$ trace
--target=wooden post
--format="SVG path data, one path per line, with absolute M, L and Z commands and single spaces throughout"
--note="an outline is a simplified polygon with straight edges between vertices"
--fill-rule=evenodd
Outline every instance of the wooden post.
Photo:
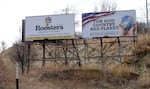
M 42 67 L 46 66 L 45 65 L 45 40 L 42 45 L 43 47 L 43 56 Z
M 30 43 L 28 43 L 28 52 L 27 65 L 27 73 L 29 73 L 30 61 Z
M 88 40 L 84 39 L 84 45 L 85 49 L 84 53 L 84 57 L 85 65 L 88 61 L 87 62 L 88 59 L 88 55 L 87 57 L 88 51 L 87 41 Z
M 76 47 L 77 56 L 79 61 L 79 65 L 78 63 L 79 67 L 81 67 L 81 62 L 79 54 L 78 46 L 77 39 L 75 39 L 76 45 L 75 49 Z
M 77 56 L 78 60 L 78 64 L 80 68 L 81 66 L 81 61 L 79 55 L 78 48 L 76 47 L 78 44 L 77 43 L 77 39 L 73 39 L 72 38 L 72 43 L 74 49 L 75 49 Z M 75 40 L 75 42 L 73 41 Z M 76 42 L 76 45 L 75 44 Z
M 100 38 L 101 50 L 101 56 L 103 59 L 103 42 L 102 38 Z
M 68 42 L 68 40 L 65 40 L 65 48 L 63 48 L 65 59 L 65 65 L 68 66 L 69 65 L 67 57 L 67 52 L 68 48 L 67 50 Z
M 120 53 L 121 51 L 121 45 L 119 37 L 117 37 L 118 41 L 118 55 L 120 62 L 122 62 Z
M 134 45 L 134 50 L 137 48 L 136 47 L 136 39 L 137 38 L 133 37 Z M 134 52 L 134 56 L 136 61 L 138 60 L 137 57 L 136 52 L 135 50 Z

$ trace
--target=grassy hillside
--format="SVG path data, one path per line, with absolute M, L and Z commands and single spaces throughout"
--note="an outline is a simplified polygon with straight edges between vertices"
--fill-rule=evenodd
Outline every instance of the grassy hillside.
M 125 58 L 125 62 L 121 64 L 115 63 L 116 62 L 111 62 L 104 64 L 104 66 L 92 64 L 83 65 L 82 67 L 73 67 L 59 66 L 55 65 L 52 63 L 47 63 L 45 67 L 37 67 L 37 63 L 31 67 L 29 74 L 21 74 L 21 70 L 20 73 L 20 89 L 149 89 L 150 87 L 150 34 L 146 33 L 148 34 L 139 34 L 138 36 L 136 48 L 135 50 L 130 50 L 132 54 L 136 52 L 138 60 L 132 62 L 132 58 L 128 59 L 129 58 Z M 15 89 L 15 63 L 16 62 L 12 61 L 12 56 L 11 56 L 14 51 L 12 51 L 13 47 L 5 51 L 0 54 L 0 66 L 1 64 L 0 71 L 0 89 Z M 104 48 L 108 49 L 107 45 L 104 45 Z M 110 51 L 110 54 L 114 52 Z M 111 50 L 114 50 L 113 47 Z M 37 48 L 38 50 L 41 48 Z

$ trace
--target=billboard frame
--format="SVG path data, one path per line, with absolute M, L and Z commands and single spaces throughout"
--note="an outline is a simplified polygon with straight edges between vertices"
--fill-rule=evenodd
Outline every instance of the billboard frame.
M 89 12 L 89 13 L 82 13 L 82 38 L 85 38 L 85 39 L 91 39 L 91 38 L 108 38 L 109 37 L 109 38 L 112 38 L 112 37 L 137 37 L 138 34 L 138 32 L 137 32 L 138 30 L 137 30 L 137 22 L 136 22 L 136 11 L 135 10 L 118 10 L 118 11 L 106 11 L 106 12 Z M 132 16 L 133 15 L 134 24 L 133 23 L 134 31 L 132 32 L 132 35 L 131 35 L 130 34 L 128 35 L 128 34 L 124 34 L 125 33 L 125 29 L 124 30 L 122 26 L 120 26 L 121 23 L 124 23 L 122 22 L 120 23 L 119 25 L 118 22 L 121 21 L 121 18 L 119 19 L 119 21 L 116 21 L 116 22 L 114 21 L 114 23 L 113 23 L 113 21 L 112 21 L 113 24 L 116 24 L 116 22 L 117 22 L 117 25 L 114 25 L 114 27 L 116 27 L 116 29 L 109 30 L 112 31 L 110 32 L 110 35 L 106 34 L 109 33 L 109 31 L 107 31 L 107 29 L 105 30 L 104 29 L 101 29 L 103 26 L 100 26 L 101 25 L 106 23 L 107 24 L 107 22 L 104 22 L 104 21 L 107 18 L 111 20 L 112 19 L 112 20 L 116 20 L 116 18 L 117 18 L 117 20 L 118 20 L 118 17 L 112 18 L 112 17 L 114 17 L 113 15 L 116 13 L 117 13 L 118 16 L 118 13 L 121 13 L 122 14 L 121 12 L 126 13 L 129 11 L 129 12 L 132 12 L 132 15 L 131 14 L 129 14 L 129 17 L 131 15 Z M 90 29 L 93 28 L 93 30 L 95 29 L 95 34 L 98 34 L 98 36 L 94 35 L 94 36 L 90 36 L 89 34 L 92 34 L 92 30 L 91 33 L 90 33 Z M 94 25 L 94 21 L 96 22 L 96 20 L 100 22 L 97 25 L 100 25 L 94 28 L 93 24 Z M 121 28 L 123 29 L 121 31 L 124 31 L 124 33 L 119 31 L 115 31 L 117 29 L 117 30 L 120 30 Z M 91 25 L 91 26 L 85 26 L 85 25 Z M 99 34 L 98 32 L 100 32 L 102 35 Z M 128 16 L 128 14 L 125 15 Z M 96 31 L 96 30 L 99 30 L 99 31 Z M 86 31 L 84 31 L 85 29 Z M 128 31 L 126 31 L 127 33 Z M 113 33 L 115 33 L 114 35 Z M 117 34 L 116 36 L 115 34 Z M 122 17 L 123 20 L 123 17 Z M 94 33 L 94 30 L 93 33 Z M 119 32 L 119 33 L 116 33 Z M 90 14 L 88 15 L 88 14 Z M 99 15 L 99 14 L 101 14 Z M 85 17 L 83 18 L 83 17 Z M 113 31 L 114 30 L 114 32 Z M 125 17 L 125 16 L 124 16 Z M 110 18 L 111 18 L 111 19 Z M 93 26 L 93 27 L 92 26 Z M 108 26 L 109 27 L 109 26 Z M 111 26 L 110 26 L 111 27 Z M 85 28 L 86 27 L 86 28 Z M 102 30 L 102 31 L 101 31 Z M 112 33 L 111 32 L 112 32 Z M 87 34 L 88 34 L 88 35 Z M 86 36 L 87 35 L 87 36 Z
M 22 21 L 22 41 L 25 42 L 33 42 L 42 41 L 40 42 L 47 40 L 45 41 L 50 41 L 50 42 L 55 40 L 66 39 L 74 39 L 75 37 L 75 24 L 74 19 L 75 21 L 74 14 L 59 14 L 61 15 L 57 14 L 59 15 L 48 15 L 32 16 L 28 16 L 24 19 Z M 50 22 L 49 21 L 48 25 L 51 24 L 53 24 L 51 25 L 51 26 L 43 28 L 43 29 L 48 28 L 49 30 L 48 31 L 46 30 L 45 32 L 45 29 L 42 34 L 42 32 L 41 33 L 39 32 L 40 33 L 36 35 L 38 36 L 33 36 L 28 36 L 29 32 L 29 28 L 27 33 L 27 29 L 26 31 L 27 27 L 27 18 L 38 18 L 42 17 L 40 18 L 48 17 L 52 17 L 49 19 L 54 19 L 53 22 L 54 23 Z M 49 28 L 53 26 L 52 25 L 56 23 L 57 24 L 61 24 L 63 26 L 61 30 L 60 31 L 53 31 L 52 33 L 52 29 L 56 30 L 54 29 L 58 30 L 57 29 L 62 27 L 58 26 L 54 26 L 52 27 L 54 28 Z M 66 18 L 71 18 L 68 20 L 63 20 L 63 21 L 60 19 L 60 22 L 58 19 L 59 18 L 65 19 Z M 44 31 L 47 35 L 43 35 Z M 58 21 L 55 21 L 55 17 L 57 20 Z M 41 27 L 36 27 L 36 29 L 39 28 Z M 34 35 L 34 33 L 31 33 L 31 35 L 33 34 Z M 40 23 L 44 24 L 41 22 L 40 22 Z M 41 31 L 40 29 L 38 31 Z M 45 22 L 46 24 L 46 21 Z M 67 25 L 68 24 L 70 25 Z M 50 33 L 50 31 L 51 30 L 51 31 Z

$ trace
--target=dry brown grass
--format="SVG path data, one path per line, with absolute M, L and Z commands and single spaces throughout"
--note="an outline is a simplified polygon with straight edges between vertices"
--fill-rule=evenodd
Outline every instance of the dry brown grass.
M 109 71 L 114 74 L 119 76 L 120 74 L 125 73 L 127 74 L 131 72 L 135 73 L 136 71 L 136 70 L 135 66 L 128 66 L 127 64 L 123 64 L 115 65 L 113 64 L 108 66 L 108 71 Z
M 144 56 L 149 53 L 150 53 L 150 33 L 146 33 L 144 34 L 139 34 L 138 39 L 136 50 L 135 50 L 139 57 L 140 56 Z
M 48 81 L 52 82 L 53 80 L 53 84 L 56 85 L 61 82 L 60 86 L 61 88 L 59 89 L 73 89 L 71 88 L 78 89 L 120 89 L 149 89 L 150 87 L 149 83 L 150 81 L 149 71 L 147 71 L 141 74 L 138 69 L 136 65 L 120 64 L 115 64 L 111 63 L 113 64 L 105 64 L 105 71 L 103 71 L 101 66 L 94 65 L 82 66 L 82 68 L 76 69 L 70 69 L 62 68 L 60 71 L 60 69 L 53 72 L 48 70 L 49 69 L 47 66 L 47 73 L 45 70 L 44 74 L 40 77 L 41 81 Z M 127 53 L 132 54 L 136 52 L 138 57 L 142 57 L 140 55 L 144 56 L 143 57 L 149 53 L 150 51 L 150 35 L 148 34 L 139 34 L 137 43 L 136 50 L 133 49 L 133 47 L 127 47 L 131 50 Z M 135 61 L 133 57 L 128 57 L 124 58 L 125 61 L 129 61 L 130 59 L 130 62 L 124 62 L 127 63 L 131 63 L 129 64 L 135 63 Z M 108 45 L 104 45 L 104 49 L 106 49 L 110 46 Z M 110 50 L 115 52 L 116 48 L 111 48 Z M 141 60 L 146 61 L 141 58 L 138 60 Z M 146 59 L 149 59 L 150 57 L 146 57 Z M 110 41 L 108 40 L 104 40 L 108 42 Z M 127 46 L 126 44 L 125 47 Z M 148 62 L 147 60 L 146 63 Z M 117 45 L 116 43 L 115 45 Z M 113 55 L 113 52 L 112 53 Z
M 136 81 L 139 76 L 136 72 L 136 70 L 135 68 L 124 64 L 120 65 L 118 65 L 112 64 L 107 67 L 105 72 L 102 71 L 104 70 L 101 70 L 100 66 L 92 65 L 89 67 L 90 66 L 85 66 L 81 68 L 66 68 L 58 69 L 51 71 L 50 67 L 44 67 L 49 69 L 45 69 L 44 68 L 45 72 L 42 72 L 40 77 L 39 78 L 40 81 L 43 82 L 47 81 L 51 83 L 55 86 L 57 86 L 58 83 L 60 83 L 59 86 L 60 88 L 58 89 L 94 89 L 98 88 L 103 89 L 117 89 L 122 88 L 122 86 L 126 87 L 126 85 L 128 85 L 130 81 Z
M 6 51 L 4 53 L 3 51 L 0 55 L 0 66 L 1 64 L 0 69 L 0 75 L 1 73 L 0 81 L 2 78 L 2 81 L 3 79 L 2 84 L 4 84 L 3 88 L 0 88 L 1 89 L 15 89 L 15 68 L 12 62 L 11 61 L 11 60 Z
M 122 64 L 118 64 L 114 62 L 107 62 L 111 60 L 108 59 L 103 65 L 105 66 L 103 66 L 100 64 L 94 64 L 84 65 L 80 67 L 82 68 L 76 67 L 56 66 L 58 65 L 51 63 L 47 62 L 45 67 L 40 68 L 42 64 L 36 63 L 32 68 L 31 66 L 31 70 L 29 74 L 21 75 L 20 73 L 20 89 L 149 89 L 150 87 L 150 72 L 148 67 L 147 67 L 150 63 L 149 58 L 150 60 L 149 52 L 150 54 L 150 34 L 139 34 L 137 44 L 136 50 L 133 50 L 131 46 L 127 48 L 131 49 L 129 53 L 131 54 L 136 52 L 139 60 L 139 62 L 131 61 L 131 60 L 135 59 L 131 57 L 129 59 L 128 57 L 124 58 L 125 61 L 129 61 Z M 10 53 L 4 52 L 6 53 L 0 54 L 0 65 L 1 65 L 0 69 L 0 89 L 11 89 L 15 89 L 15 69 L 14 65 L 10 60 Z M 109 48 L 109 46 L 110 45 L 106 44 L 102 47 L 104 47 L 104 49 L 109 49 L 110 54 L 115 54 L 117 49 L 115 48 L 119 44 L 114 44 L 114 48 Z M 104 41 L 107 42 L 111 41 L 116 39 L 108 39 L 110 40 L 105 39 Z M 137 67 L 136 65 L 138 62 L 138 66 L 142 65 L 142 67 Z M 146 68 L 146 70 L 144 69 L 141 73 L 142 68 Z M 1 84 L 3 83 L 5 82 L 6 83 L 2 86 Z M 129 46 L 125 44 L 124 47 L 125 47 Z M 130 64 L 125 64 L 129 62 L 130 59 Z M 96 45 L 95 48 L 98 46 L 100 45 Z M 88 41 L 91 42 L 93 41 Z

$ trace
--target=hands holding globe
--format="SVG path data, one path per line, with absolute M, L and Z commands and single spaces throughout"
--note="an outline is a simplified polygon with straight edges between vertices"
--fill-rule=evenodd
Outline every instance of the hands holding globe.
M 126 35 L 131 36 L 135 35 L 134 32 L 135 32 L 135 28 L 136 28 L 134 19 L 130 16 L 125 16 L 122 18 L 122 22 L 120 23 L 121 31 L 121 35 Z

